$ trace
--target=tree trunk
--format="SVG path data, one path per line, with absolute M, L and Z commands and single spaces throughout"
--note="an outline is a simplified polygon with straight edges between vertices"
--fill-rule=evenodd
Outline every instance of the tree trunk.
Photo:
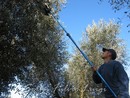
M 48 77 L 49 81 L 51 84 L 54 90 L 54 98 L 59 98 L 63 98 L 61 97 L 60 96 L 58 92 L 58 89 L 55 89 L 55 87 L 58 83 L 56 80 L 52 70 L 48 69 L 50 70 L 47 70 Z
M 84 92 L 83 88 L 81 88 L 80 93 L 80 98 L 84 98 Z

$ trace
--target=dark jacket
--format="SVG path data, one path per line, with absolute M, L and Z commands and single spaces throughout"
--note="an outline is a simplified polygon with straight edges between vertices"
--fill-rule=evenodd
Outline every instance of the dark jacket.
M 109 62 L 102 65 L 100 67 L 98 70 L 101 75 L 106 81 L 118 97 L 119 98 L 129 98 L 129 79 L 121 63 L 117 61 L 113 60 L 109 61 Z M 104 92 L 105 94 L 105 98 L 114 98 L 112 94 L 109 90 L 104 84 L 100 78 L 95 71 L 93 74 L 93 78 L 94 82 L 98 84 L 101 83 L 102 83 L 104 88 L 106 88 L 106 91 Z

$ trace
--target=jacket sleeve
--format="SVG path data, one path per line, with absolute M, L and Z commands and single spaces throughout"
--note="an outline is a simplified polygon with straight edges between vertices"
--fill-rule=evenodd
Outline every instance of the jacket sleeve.
M 97 84 L 101 83 L 101 79 L 96 72 L 95 70 L 93 73 L 93 81 Z
M 119 87 L 119 92 L 120 90 L 119 94 L 119 98 L 129 98 L 129 79 L 126 72 L 125 71 L 122 65 L 123 64 L 117 63 L 116 66 L 117 66 L 115 70 L 117 70 L 115 72 L 118 80 L 121 85 Z

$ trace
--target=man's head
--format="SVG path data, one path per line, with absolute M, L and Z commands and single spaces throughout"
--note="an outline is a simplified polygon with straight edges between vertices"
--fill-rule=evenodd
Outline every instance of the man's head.
M 117 54 L 115 50 L 113 49 L 108 49 L 104 48 L 103 47 L 102 52 L 103 50 L 102 59 L 108 59 L 115 60 L 117 56 Z

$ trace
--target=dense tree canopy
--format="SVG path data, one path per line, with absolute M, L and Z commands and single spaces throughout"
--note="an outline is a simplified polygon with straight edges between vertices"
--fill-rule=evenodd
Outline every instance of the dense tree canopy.
M 0 3 L 1 4 L 0 9 L 0 64 L 0 91 L 2 95 L 7 95 L 8 90 L 12 89 L 13 85 L 9 85 L 19 83 L 26 89 L 27 87 L 28 95 L 32 92 L 36 92 L 39 86 L 45 82 L 46 81 L 46 85 L 51 85 L 50 88 L 50 93 L 49 93 L 45 96 L 50 96 L 49 94 L 51 93 L 51 96 L 55 97 L 60 98 L 59 92 L 57 89 L 52 94 L 51 91 L 52 92 L 55 87 L 59 82 L 63 82 L 62 79 L 60 81 L 60 76 L 62 76 L 63 65 L 66 63 L 67 58 L 67 54 L 66 47 L 63 36 L 63 33 L 58 26 L 51 16 L 48 15 L 45 4 L 46 4 L 52 9 L 52 13 L 57 17 L 58 17 L 58 13 L 61 7 L 64 2 L 63 0 L 51 0 L 53 1 L 47 0 L 27 0 L 26 2 L 23 0 L 1 0 Z

